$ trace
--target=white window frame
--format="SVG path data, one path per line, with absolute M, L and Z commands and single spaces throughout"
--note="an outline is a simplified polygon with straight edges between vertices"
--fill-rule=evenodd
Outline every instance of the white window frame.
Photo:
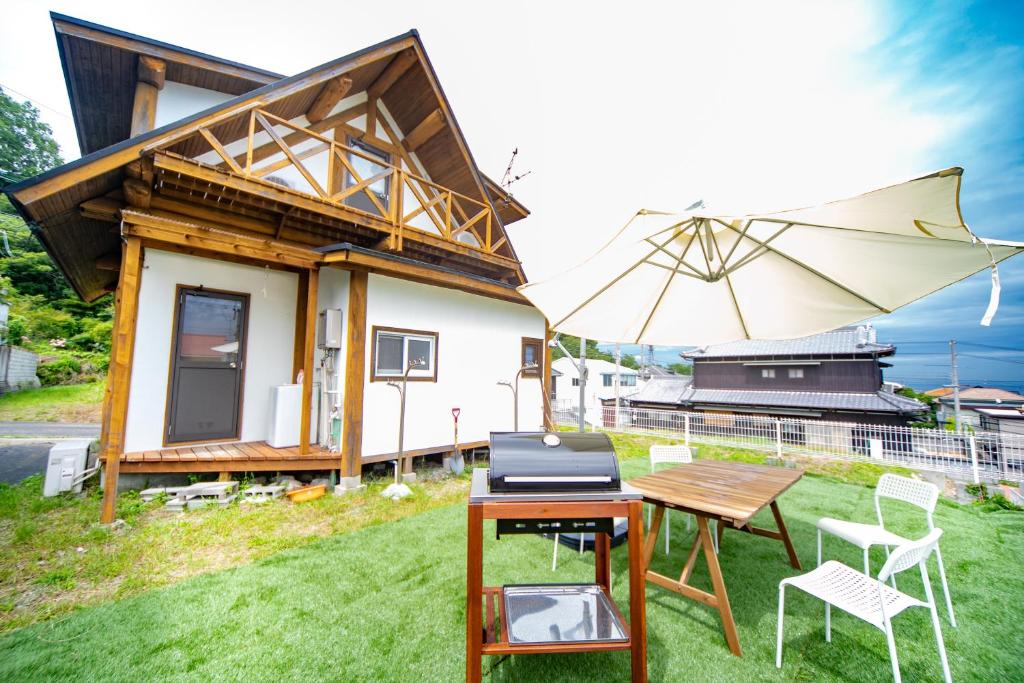
M 761 368 L 761 379 L 775 379 L 775 368 Z
M 402 338 L 402 357 L 403 369 L 410 362 L 409 349 L 411 341 L 427 341 L 430 345 L 430 356 L 427 360 L 428 365 L 424 368 L 418 367 L 409 370 L 408 381 L 437 381 L 438 341 L 438 332 L 374 326 L 372 330 L 372 350 L 371 381 L 393 381 L 402 379 L 402 371 L 394 372 L 390 368 L 380 369 L 379 364 L 380 357 L 379 351 L 379 341 L 382 336 Z
M 804 368 L 788 368 L 788 379 L 803 379 L 805 375 L 804 374 Z

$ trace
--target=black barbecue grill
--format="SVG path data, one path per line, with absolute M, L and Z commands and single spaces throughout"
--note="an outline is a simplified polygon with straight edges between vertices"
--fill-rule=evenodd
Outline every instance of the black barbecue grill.
M 622 490 L 618 461 L 610 440 L 605 433 L 582 433 L 508 432 L 491 434 L 489 488 L 492 493 L 563 492 L 597 491 L 614 492 Z

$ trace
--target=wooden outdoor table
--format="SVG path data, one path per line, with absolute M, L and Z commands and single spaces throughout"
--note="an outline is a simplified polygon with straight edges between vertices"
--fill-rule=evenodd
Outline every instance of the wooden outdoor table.
M 643 494 L 644 501 L 655 506 L 652 523 L 644 546 L 644 563 L 647 581 L 719 610 L 727 643 L 734 655 L 741 656 L 742 652 L 724 581 L 709 529 L 708 520 L 718 520 L 717 531 L 719 542 L 726 525 L 744 532 L 781 540 L 784 544 L 793 567 L 800 569 L 801 565 L 787 530 L 776 499 L 804 475 L 801 470 L 721 461 L 700 461 L 632 479 L 629 483 Z M 678 581 L 651 571 L 649 567 L 666 508 L 693 514 L 697 520 L 698 532 Z M 698 553 L 703 548 L 713 588 L 711 594 L 688 584 Z M 750 520 L 767 505 L 771 507 L 778 531 L 750 526 Z

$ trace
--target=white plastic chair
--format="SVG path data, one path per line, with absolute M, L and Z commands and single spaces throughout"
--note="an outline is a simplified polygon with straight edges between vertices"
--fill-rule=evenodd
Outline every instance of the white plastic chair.
M 885 529 L 880 502 L 883 497 L 906 502 L 925 510 L 929 532 L 934 529 L 933 516 L 939 493 L 938 489 L 934 484 L 892 474 L 884 474 L 880 478 L 875 491 L 875 502 L 878 524 L 864 524 L 824 517 L 817 522 L 817 564 L 821 566 L 822 552 L 822 535 L 823 531 L 855 545 L 863 550 L 864 562 L 864 573 L 870 575 L 869 550 L 874 545 L 884 545 L 888 557 L 890 546 L 897 546 L 907 543 L 907 539 Z M 935 552 L 946 604 L 951 625 L 955 628 L 956 624 L 940 549 L 936 545 Z M 895 576 L 891 576 L 892 584 L 896 588 Z
M 793 586 L 825 602 L 826 606 L 825 621 L 826 642 L 831 642 L 831 605 L 836 607 L 880 629 L 885 633 L 895 682 L 900 683 L 901 679 L 891 619 L 906 609 L 913 607 L 925 607 L 929 609 L 946 683 L 952 683 L 938 615 L 926 565 L 927 559 L 933 550 L 937 551 L 942 529 L 934 529 L 922 539 L 898 546 L 891 553 L 876 579 L 836 561 L 829 561 L 809 573 L 781 580 L 779 590 L 776 666 L 781 669 L 784 614 L 784 591 L 787 586 Z M 923 602 L 886 585 L 885 581 L 892 575 L 915 566 L 919 566 L 927 601 Z
M 693 462 L 692 452 L 689 446 L 679 445 L 653 444 L 649 450 L 649 455 L 652 474 L 657 470 L 658 465 L 667 464 L 671 465 L 688 464 Z M 664 519 L 665 535 L 665 553 L 668 554 L 670 550 L 670 525 L 667 511 Z M 647 528 L 650 529 L 652 516 L 652 507 L 648 507 Z M 687 530 L 691 530 L 691 515 L 686 515 Z M 715 549 L 717 554 L 717 533 L 712 537 L 715 541 Z

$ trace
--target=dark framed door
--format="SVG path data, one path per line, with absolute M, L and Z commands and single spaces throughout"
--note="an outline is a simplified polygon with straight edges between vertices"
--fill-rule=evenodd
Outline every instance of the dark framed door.
M 239 438 L 249 295 L 190 287 L 178 286 L 167 412 L 166 444 L 233 439 Z

